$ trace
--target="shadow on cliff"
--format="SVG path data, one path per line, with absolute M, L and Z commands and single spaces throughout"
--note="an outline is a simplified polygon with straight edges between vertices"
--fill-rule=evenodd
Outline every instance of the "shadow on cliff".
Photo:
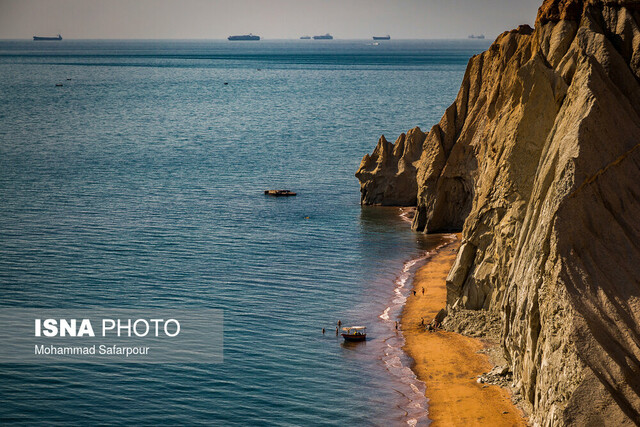
M 470 59 L 457 99 L 427 135 L 417 127 L 399 137 L 393 145 L 382 137 L 372 155 L 365 155 L 356 174 L 361 183 L 362 205 L 416 206 L 413 230 L 425 233 L 462 229 L 463 240 L 455 263 L 447 279 L 448 308 L 485 309 L 500 313 L 503 320 L 502 346 L 514 376 L 514 387 L 528 405 L 534 425 L 640 425 L 640 220 L 640 82 L 640 0 L 545 0 L 538 14 L 535 31 L 526 25 L 500 35 L 487 51 Z

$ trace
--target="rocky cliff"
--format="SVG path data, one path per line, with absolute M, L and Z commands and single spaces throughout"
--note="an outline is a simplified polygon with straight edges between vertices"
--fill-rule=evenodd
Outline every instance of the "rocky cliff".
M 418 206 L 412 227 L 420 233 L 462 229 L 463 243 L 447 280 L 449 307 L 497 311 L 502 317 L 502 344 L 513 373 L 515 386 L 529 404 L 533 425 L 640 425 L 640 1 L 592 0 L 546 0 L 538 12 L 535 31 L 526 25 L 500 35 L 487 51 L 470 59 L 458 97 L 427 135 L 415 128 L 392 145 L 382 137 L 372 156 L 365 156 L 358 171 L 364 204 Z

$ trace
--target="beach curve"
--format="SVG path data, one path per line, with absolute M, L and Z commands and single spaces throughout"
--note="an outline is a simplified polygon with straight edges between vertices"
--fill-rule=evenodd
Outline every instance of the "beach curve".
M 405 342 L 403 349 L 413 360 L 412 369 L 416 375 L 425 385 L 425 394 L 428 399 L 428 415 L 433 427 L 441 426 L 460 425 L 522 426 L 528 425 L 522 414 L 512 402 L 508 391 L 497 386 L 476 383 L 477 377 L 493 368 L 486 354 L 477 353 L 486 346 L 481 340 L 446 331 L 427 332 L 420 322 L 429 323 L 446 304 L 446 278 L 456 257 L 460 242 L 460 235 L 451 235 L 457 237 L 452 242 L 443 247 L 430 257 L 424 265 L 416 271 L 413 283 L 413 293 L 408 297 L 401 315 L 401 328 Z

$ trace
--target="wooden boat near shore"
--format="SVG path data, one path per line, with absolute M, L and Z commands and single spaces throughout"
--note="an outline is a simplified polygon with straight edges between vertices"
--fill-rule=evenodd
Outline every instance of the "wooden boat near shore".
M 366 327 L 362 326 L 352 326 L 350 327 L 346 327 L 342 328 L 343 333 L 341 334 L 345 341 L 350 342 L 354 342 L 365 341 L 367 336 L 366 331 Z
M 286 197 L 295 196 L 298 194 L 289 190 L 265 190 L 264 193 L 266 195 L 278 197 Z

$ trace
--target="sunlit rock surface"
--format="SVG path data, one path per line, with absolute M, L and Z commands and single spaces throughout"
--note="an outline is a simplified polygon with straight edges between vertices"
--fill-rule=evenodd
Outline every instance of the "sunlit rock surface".
M 448 279 L 448 304 L 468 309 L 484 309 L 499 312 L 503 320 L 502 344 L 513 371 L 515 385 L 530 407 L 533 425 L 640 425 L 640 1 L 548 1 L 541 6 L 534 30 L 526 26 L 500 35 L 487 52 L 471 58 L 458 97 L 439 122 L 426 136 L 415 129 L 392 145 L 382 138 L 372 156 L 365 156 L 358 172 L 364 204 L 418 206 L 412 228 L 423 233 L 462 229 L 463 243 Z

